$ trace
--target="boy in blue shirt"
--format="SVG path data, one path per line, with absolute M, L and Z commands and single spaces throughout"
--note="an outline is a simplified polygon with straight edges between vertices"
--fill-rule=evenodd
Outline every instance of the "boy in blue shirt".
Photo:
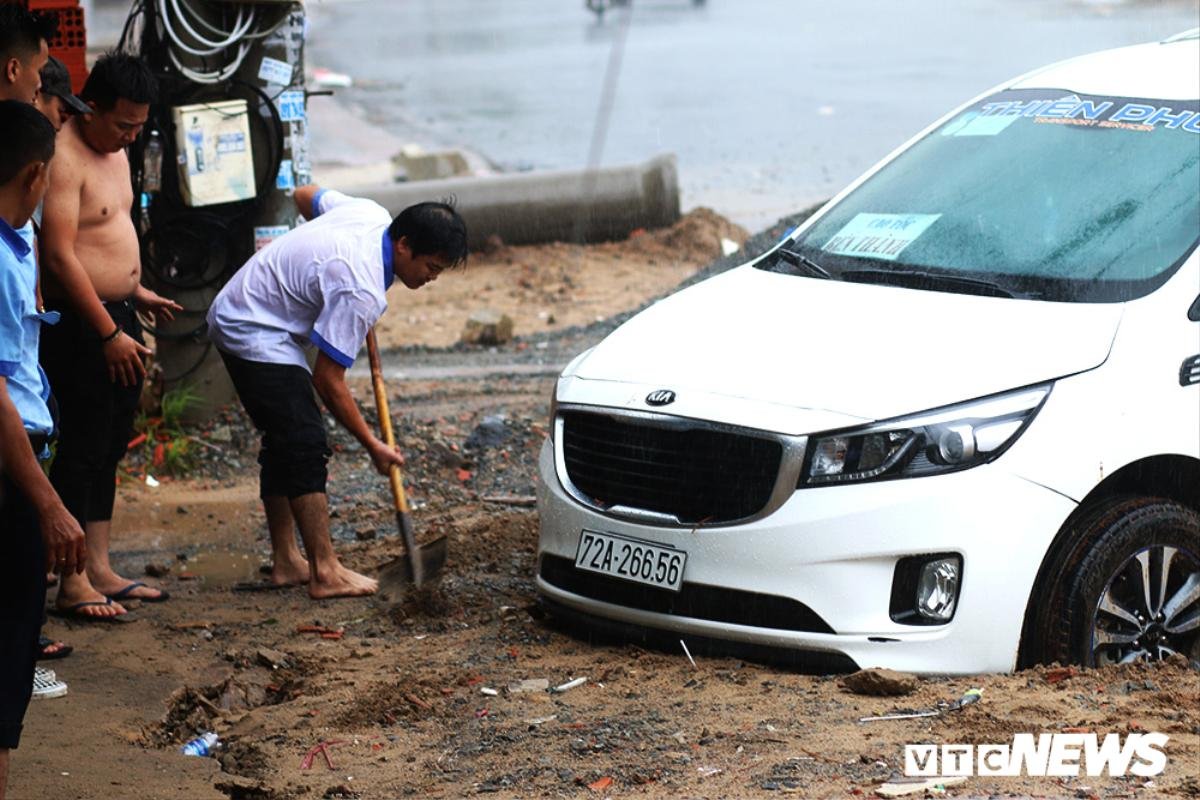
M 36 297 L 37 270 L 32 250 L 31 216 L 46 191 L 56 132 L 44 115 L 28 102 L 0 100 L 0 655 L 0 799 L 4 800 L 10 751 L 18 746 L 25 712 L 31 695 L 45 595 L 46 568 L 58 573 L 82 572 L 87 562 L 83 531 L 64 506 L 38 463 L 54 430 L 49 405 L 49 385 L 38 363 L 38 344 L 43 315 L 38 312 Z

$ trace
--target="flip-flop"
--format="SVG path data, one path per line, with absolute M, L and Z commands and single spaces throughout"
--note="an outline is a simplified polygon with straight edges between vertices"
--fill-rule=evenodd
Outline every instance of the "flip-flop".
M 55 660 L 65 658 L 73 652 L 73 646 L 49 638 L 45 636 L 39 636 L 39 651 L 38 660 Z M 54 647 L 55 645 L 59 646 L 54 650 L 49 652 L 49 648 Z
M 81 611 L 82 608 L 91 607 L 111 606 L 113 602 L 110 598 L 103 601 L 86 601 L 74 604 L 64 608 L 53 606 L 48 613 L 60 618 L 91 622 L 116 623 L 131 623 L 137 621 L 137 617 L 127 612 L 123 614 L 103 616 L 88 614 Z
M 111 601 L 132 600 L 137 600 L 146 603 L 155 603 L 167 601 L 170 596 L 165 590 L 157 589 L 161 593 L 154 597 L 145 596 L 135 596 L 130 593 L 139 588 L 154 588 L 140 581 L 134 581 L 115 593 L 107 596 Z

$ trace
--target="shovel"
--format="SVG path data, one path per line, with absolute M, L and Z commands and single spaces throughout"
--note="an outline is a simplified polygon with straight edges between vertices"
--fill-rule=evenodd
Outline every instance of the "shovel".
M 438 574 L 444 566 L 447 555 L 447 541 L 445 536 L 423 545 L 417 545 L 408 503 L 399 466 L 393 464 L 390 470 L 389 477 L 397 515 L 398 525 L 406 550 L 405 557 L 396 559 L 383 567 L 379 575 L 380 587 L 387 593 L 396 594 L 409 584 L 418 587 Z M 367 344 L 372 380 L 382 436 L 388 447 L 394 447 L 394 437 L 375 334 L 372 328 L 367 335 Z

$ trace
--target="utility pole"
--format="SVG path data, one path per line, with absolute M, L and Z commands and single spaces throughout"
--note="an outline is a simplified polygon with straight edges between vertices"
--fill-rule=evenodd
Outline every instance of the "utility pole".
M 156 289 L 180 302 L 187 311 L 157 330 L 156 345 L 165 390 L 183 386 L 200 399 L 189 415 L 202 420 L 234 399 L 234 392 L 218 353 L 208 340 L 204 319 L 211 302 L 229 277 L 256 251 L 295 226 L 298 220 L 292 197 L 295 187 L 310 182 L 303 60 L 306 12 L 298 1 L 234 3 L 223 0 L 187 0 L 181 3 L 144 3 L 140 51 L 162 77 L 163 94 L 137 150 L 131 151 L 136 183 L 142 182 L 143 212 L 140 228 L 147 279 Z M 146 146 L 162 147 L 161 185 L 155 192 L 146 192 Z M 235 169 L 248 154 L 253 166 L 249 171 Z

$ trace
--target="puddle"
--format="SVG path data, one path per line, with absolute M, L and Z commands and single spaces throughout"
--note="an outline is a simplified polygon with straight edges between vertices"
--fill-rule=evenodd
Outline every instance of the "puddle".
M 264 561 L 264 557 L 258 553 L 226 549 L 201 549 L 188 554 L 186 562 L 179 562 L 177 569 L 188 572 L 196 576 L 200 583 L 207 586 L 231 586 L 236 583 L 255 581 L 261 578 L 258 571 L 259 565 Z

